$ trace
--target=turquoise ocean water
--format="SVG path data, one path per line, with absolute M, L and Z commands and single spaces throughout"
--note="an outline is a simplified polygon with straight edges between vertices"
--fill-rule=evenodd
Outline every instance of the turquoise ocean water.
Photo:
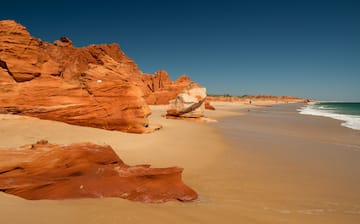
M 360 103 L 356 102 L 317 102 L 315 103 L 310 103 L 305 106 L 299 110 L 300 114 L 312 115 L 319 116 L 329 117 L 335 119 L 343 121 L 342 125 L 346 127 L 351 128 L 356 130 L 360 130 Z

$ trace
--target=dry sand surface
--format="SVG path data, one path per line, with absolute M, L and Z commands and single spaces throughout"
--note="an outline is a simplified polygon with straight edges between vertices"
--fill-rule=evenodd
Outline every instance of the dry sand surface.
M 31 144 L 42 139 L 47 139 L 50 143 L 65 144 L 89 141 L 98 144 L 106 144 L 111 145 L 121 158 L 128 164 L 150 164 L 155 167 L 180 166 L 184 168 L 183 179 L 190 186 L 199 192 L 207 188 L 206 184 L 198 182 L 198 177 L 205 173 L 207 168 L 216 162 L 217 158 L 226 151 L 227 146 L 215 129 L 204 123 L 196 123 L 185 121 L 169 120 L 162 117 L 166 110 L 166 106 L 153 106 L 152 110 L 151 123 L 163 125 L 163 129 L 151 134 L 132 134 L 70 125 L 58 122 L 42 120 L 36 118 L 7 115 L 0 115 L 0 136 L 1 148 L 16 147 L 26 144 Z M 154 222 L 158 220 L 182 223 L 181 212 L 190 212 L 202 202 L 188 203 L 175 202 L 163 204 L 144 204 L 118 199 L 90 199 L 55 201 L 46 200 L 38 201 L 27 201 L 1 192 L 0 197 L 0 223 L 117 223 L 121 222 L 132 223 Z M 223 112 L 217 112 L 220 116 Z
M 139 135 L 74 126 L 61 123 L 30 118 L 8 116 L 4 115 L 0 117 L 0 137 L 1 147 L 15 147 L 45 139 L 52 143 L 65 144 L 88 141 L 99 144 L 110 144 L 127 164 L 139 164 L 148 163 L 156 167 L 163 167 L 177 165 L 185 168 L 183 175 L 184 182 L 199 192 L 200 200 L 189 203 L 173 202 L 161 204 L 147 204 L 112 198 L 53 201 L 47 200 L 29 201 L 2 193 L 0 195 L 0 223 L 182 223 L 355 223 L 360 223 L 360 171 L 359 132 L 341 127 L 337 121 L 295 114 L 294 108 L 285 108 L 285 112 L 273 113 L 265 108 L 258 108 L 248 105 L 221 103 L 214 103 L 218 110 L 207 112 L 210 118 L 222 118 L 221 122 L 210 124 L 165 119 L 161 117 L 165 110 L 164 106 L 154 106 L 151 122 L 163 124 L 164 128 L 156 133 Z M 235 136 L 232 130 L 234 121 L 239 122 L 243 123 Z

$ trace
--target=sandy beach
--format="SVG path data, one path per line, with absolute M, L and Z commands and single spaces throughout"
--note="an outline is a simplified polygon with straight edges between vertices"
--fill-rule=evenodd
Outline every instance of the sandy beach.
M 112 198 L 52 201 L 48 200 L 30 201 L 3 193 L 0 194 L 0 223 L 7 223 L 239 223 L 360 223 L 360 132 L 340 126 L 338 121 L 327 118 L 300 115 L 295 111 L 300 105 L 287 105 L 268 107 L 259 107 L 241 104 L 215 103 L 216 111 L 207 111 L 208 117 L 220 120 L 216 123 L 197 123 L 175 120 L 168 120 L 162 117 L 166 108 L 162 106 L 151 106 L 153 113 L 150 118 L 151 124 L 162 124 L 164 129 L 151 134 L 132 134 L 70 125 L 62 123 L 31 118 L 0 115 L 0 140 L 2 148 L 15 147 L 45 139 L 52 143 L 65 144 L 90 141 L 94 143 L 111 145 L 121 158 L 128 164 L 150 164 L 154 167 L 180 166 L 184 168 L 183 181 L 197 191 L 200 197 L 197 201 L 189 203 L 173 202 L 161 204 L 148 204 Z

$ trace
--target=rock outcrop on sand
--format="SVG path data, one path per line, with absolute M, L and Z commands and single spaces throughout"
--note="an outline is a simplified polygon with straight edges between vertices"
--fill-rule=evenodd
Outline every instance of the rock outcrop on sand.
M 24 26 L 10 20 L 0 21 L 0 113 L 7 113 L 31 116 L 40 118 L 65 122 L 71 124 L 136 133 L 140 133 L 152 131 L 148 126 L 148 117 L 150 110 L 144 99 L 142 75 L 136 64 L 123 53 L 117 44 L 99 45 L 92 45 L 81 48 L 75 48 L 70 39 L 63 37 L 51 44 L 31 36 Z
M 169 77 L 168 73 L 164 70 L 160 70 L 153 74 L 144 74 L 142 78 L 144 84 L 143 89 L 146 102 L 151 105 L 165 105 L 169 103 L 169 101 L 175 99 L 179 93 L 180 93 L 185 89 L 191 86 L 195 86 L 200 87 L 196 82 L 191 81 L 189 77 L 185 75 L 180 76 L 176 81 L 172 81 Z
M 16 149 L 0 150 L 0 191 L 18 196 L 29 200 L 50 199 L 98 198 L 105 197 L 118 197 L 130 200 L 143 202 L 158 203 L 174 200 L 187 201 L 195 200 L 197 196 L 196 192 L 184 184 L 181 179 L 182 169 L 178 167 L 162 168 L 150 168 L 150 165 L 144 165 L 130 166 L 125 164 L 116 154 L 110 146 L 101 146 L 89 143 L 82 143 L 65 146 L 49 144 L 47 141 L 41 141 L 35 144 L 24 146 Z
M 190 86 L 199 86 L 184 74 L 175 81 L 171 81 L 166 71 L 161 70 L 153 74 L 143 74 L 133 60 L 127 57 L 117 44 L 91 45 L 87 47 L 77 48 L 72 45 L 72 41 L 66 37 L 62 37 L 52 44 L 31 36 L 25 27 L 11 20 L 0 21 L 0 113 L 6 113 L 17 114 L 65 122 L 71 124 L 136 133 L 152 132 L 155 128 L 149 127 L 147 116 L 151 113 L 147 104 L 157 105 L 162 104 L 167 104 L 186 88 Z
M 206 89 L 202 87 L 189 87 L 179 94 L 175 99 L 170 101 L 166 116 L 168 118 L 200 118 L 204 117 L 205 106 L 206 94 Z

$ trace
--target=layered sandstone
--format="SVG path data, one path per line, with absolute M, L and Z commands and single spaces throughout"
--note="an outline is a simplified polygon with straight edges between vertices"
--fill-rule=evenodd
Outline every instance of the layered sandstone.
M 197 196 L 196 192 L 184 184 L 181 179 L 183 169 L 178 167 L 162 168 L 150 168 L 150 165 L 142 165 L 130 166 L 125 164 L 116 154 L 110 146 L 101 146 L 89 143 L 79 143 L 66 146 L 49 144 L 47 141 L 41 141 L 35 144 L 24 146 L 16 149 L 0 150 L 0 191 L 18 196 L 29 200 L 52 199 L 95 198 L 108 197 L 118 197 L 130 200 L 137 201 L 155 203 L 164 202 L 173 200 L 188 201 L 195 200 Z
M 169 77 L 168 73 L 164 70 L 160 70 L 153 74 L 144 74 L 142 78 L 144 84 L 143 88 L 144 94 L 145 99 L 148 104 L 155 105 L 165 105 L 169 103 L 169 101 L 174 99 L 185 89 L 191 86 L 195 86 L 200 87 L 196 82 L 191 81 L 189 77 L 185 75 L 180 76 L 176 81 L 172 81 Z
M 147 116 L 151 113 L 144 99 L 142 73 L 134 62 L 123 53 L 117 44 L 99 45 L 92 45 L 81 48 L 75 48 L 67 37 L 63 37 L 51 44 L 31 36 L 24 26 L 10 20 L 0 21 L 0 113 L 8 113 L 24 115 L 65 122 L 71 124 L 138 133 L 152 131 L 148 126 Z

